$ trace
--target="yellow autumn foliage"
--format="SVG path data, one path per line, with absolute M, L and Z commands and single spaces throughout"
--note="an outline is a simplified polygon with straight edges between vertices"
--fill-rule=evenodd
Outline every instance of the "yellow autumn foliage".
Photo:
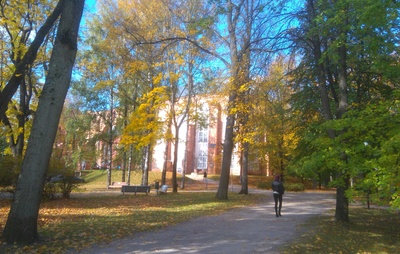
M 140 106 L 138 108 L 132 115 L 130 119 L 130 122 L 125 129 L 123 134 L 121 138 L 121 144 L 129 145 L 134 144 L 137 149 L 153 144 L 162 137 L 164 125 L 164 119 L 161 118 L 159 111 L 165 107 L 168 99 L 166 87 L 157 87 L 150 92 L 146 94 L 142 97 Z

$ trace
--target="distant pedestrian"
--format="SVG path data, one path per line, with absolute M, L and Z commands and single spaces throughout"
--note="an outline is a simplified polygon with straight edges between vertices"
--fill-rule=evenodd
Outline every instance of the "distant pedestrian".
M 284 193 L 284 186 L 282 182 L 280 180 L 280 176 L 275 176 L 275 180 L 272 182 L 272 186 L 273 194 L 275 205 L 275 209 L 276 217 L 282 216 L 281 215 L 282 201 L 282 196 Z M 279 210 L 278 207 L 278 201 L 279 203 Z
M 203 181 L 206 181 L 207 177 L 207 173 L 205 170 L 203 176 Z

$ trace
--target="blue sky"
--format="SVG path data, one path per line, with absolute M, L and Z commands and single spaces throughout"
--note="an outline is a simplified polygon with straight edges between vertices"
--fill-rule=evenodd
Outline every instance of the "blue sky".
M 97 0 L 85 0 L 85 5 L 83 14 L 81 22 L 81 28 L 80 26 L 81 33 L 84 30 L 86 18 L 88 17 L 88 14 L 93 13 L 96 11 L 96 4 Z
M 83 16 L 83 22 L 85 18 L 87 13 L 94 12 L 95 12 L 96 8 L 96 4 L 97 0 L 85 0 L 85 6 Z
M 95 7 L 96 1 L 97 0 L 86 0 L 85 3 L 89 9 L 91 9 Z

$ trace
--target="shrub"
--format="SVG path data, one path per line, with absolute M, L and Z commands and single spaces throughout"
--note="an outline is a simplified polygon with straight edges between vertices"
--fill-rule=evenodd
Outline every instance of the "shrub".
M 77 188 L 78 184 L 84 182 L 84 180 L 74 176 L 75 171 L 72 167 L 64 166 L 67 164 L 62 160 L 56 160 L 52 159 L 49 164 L 48 175 L 43 192 L 43 196 L 46 198 L 52 199 L 56 198 L 56 193 L 61 193 L 62 197 L 69 198 L 71 193 L 74 188 Z
M 57 163 L 52 160 L 49 165 L 48 174 L 49 176 L 46 181 L 43 191 L 43 195 L 45 198 L 54 199 L 57 193 L 61 193 L 63 197 L 69 198 L 70 194 L 74 188 L 76 188 L 78 184 L 82 182 L 83 180 L 74 176 L 74 170 L 63 167 L 62 161 Z M 11 156 L 4 156 L 0 158 L 0 190 L 3 191 L 14 193 L 16 185 L 22 162 L 22 157 L 15 158 Z
M 297 181 L 299 180 L 295 178 L 286 178 L 284 185 L 286 191 L 304 191 L 305 189 L 305 185 L 302 183 Z M 271 189 L 271 184 L 272 186 L 273 179 L 271 178 L 266 181 L 262 181 L 257 184 L 257 188 L 262 189 Z
M 63 198 L 69 198 L 71 193 L 73 189 L 77 188 L 77 185 L 84 182 L 84 180 L 80 178 L 76 177 L 72 175 L 58 175 L 56 176 L 50 177 L 46 183 L 45 186 L 43 194 L 46 198 L 53 199 L 55 198 L 57 193 L 61 193 Z
M 14 192 L 20 169 L 21 162 L 22 162 L 21 158 L 17 158 L 10 156 L 6 155 L 8 156 L 0 157 L 0 187 L 2 187 L 3 191 L 12 192 Z
M 260 182 L 257 184 L 257 188 L 262 189 L 271 189 L 272 181 L 262 181 L 264 182 Z
M 50 199 L 54 199 L 56 198 L 56 194 L 60 192 L 56 184 L 50 182 L 46 182 L 45 186 L 44 187 L 43 192 L 42 194 L 44 198 Z
M 288 183 L 286 184 L 285 185 L 285 190 L 288 191 L 304 191 L 305 189 L 305 188 L 304 184 L 300 183 Z

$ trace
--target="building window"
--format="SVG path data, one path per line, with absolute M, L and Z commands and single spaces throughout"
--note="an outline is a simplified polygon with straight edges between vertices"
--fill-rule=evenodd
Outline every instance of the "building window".
M 200 151 L 198 158 L 197 165 L 197 169 L 207 169 L 207 153 L 203 151 Z
M 206 143 L 208 142 L 207 129 L 201 129 L 200 131 L 199 129 L 198 136 L 198 142 Z

